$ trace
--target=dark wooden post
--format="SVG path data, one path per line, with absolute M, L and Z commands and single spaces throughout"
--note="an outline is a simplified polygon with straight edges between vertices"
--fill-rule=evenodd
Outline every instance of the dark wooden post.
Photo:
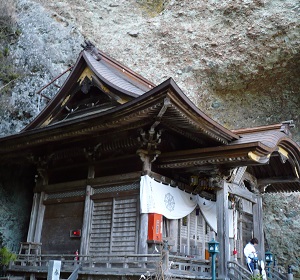
M 30 220 L 29 228 L 27 236 L 27 242 L 35 242 L 39 243 L 41 238 L 41 234 L 42 228 L 45 209 L 43 202 L 46 196 L 47 195 L 43 192 L 36 192 L 33 197 L 33 201 Z M 36 176 L 36 189 L 37 189 L 41 190 L 43 186 L 47 185 L 48 183 L 48 179 L 47 172 L 45 168 L 39 167 L 38 169 L 38 173 Z
M 147 254 L 148 252 L 147 240 L 148 234 L 148 214 L 146 213 L 141 213 L 140 216 L 139 238 L 139 244 L 138 253 L 141 254 Z M 137 152 L 143 162 L 143 170 L 144 174 L 147 174 L 147 172 L 151 171 L 151 163 L 150 158 L 148 155 L 147 151 L 143 150 L 138 150 Z
M 80 255 L 87 255 L 88 253 L 89 236 L 90 228 L 91 213 L 92 209 L 92 205 L 93 201 L 90 199 L 92 191 L 92 189 L 90 185 L 87 185 L 86 188 L 86 192 L 84 210 L 83 219 L 82 232 L 80 248 Z
M 262 201 L 262 197 L 261 195 L 257 195 L 257 203 L 253 204 L 253 228 L 254 236 L 258 239 L 259 243 L 257 246 L 258 256 L 260 260 L 264 260 L 265 256 L 264 240 L 263 225 L 263 220 Z
M 39 193 L 34 193 L 32 206 L 31 213 L 30 222 L 27 237 L 27 242 L 33 242 L 34 240 L 36 224 L 38 214 L 39 210 L 39 203 L 41 194 Z
M 35 229 L 34 238 L 33 242 L 37 242 L 38 244 L 41 240 L 41 235 L 43 223 L 44 216 L 45 210 L 45 206 L 43 202 L 46 196 L 47 195 L 43 192 L 42 192 L 39 197 L 38 213 L 37 216 L 36 225 Z
M 219 243 L 220 252 L 218 258 L 218 279 L 227 279 L 227 263 L 229 260 L 230 255 L 229 248 L 229 230 L 228 207 L 228 185 L 225 181 L 221 181 L 219 184 L 220 189 L 217 192 L 217 239 Z
M 177 252 L 178 240 L 178 221 L 177 219 L 173 219 L 171 220 L 170 221 L 170 234 L 169 245 L 171 246 L 170 249 L 171 252 Z
M 93 200 L 92 202 L 91 197 L 93 190 L 93 189 L 90 185 L 86 185 L 86 192 L 84 208 L 83 220 L 82 231 L 81 241 L 80 248 L 80 255 L 87 255 L 88 253 L 88 248 L 90 232 L 90 222 L 92 215 L 91 213 L 93 208 Z M 88 175 L 88 179 L 94 178 L 95 175 L 94 166 L 92 165 L 89 166 Z

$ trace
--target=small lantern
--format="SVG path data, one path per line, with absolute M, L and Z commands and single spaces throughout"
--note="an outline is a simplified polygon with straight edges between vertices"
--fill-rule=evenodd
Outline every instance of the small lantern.
M 269 251 L 268 250 L 265 254 L 265 259 L 268 265 L 269 264 L 272 262 L 273 262 L 273 254 Z
M 210 254 L 212 258 L 211 265 L 212 280 L 216 280 L 216 254 L 219 253 L 219 242 L 215 241 L 214 238 L 209 242 L 208 243 L 208 251 Z
M 208 243 L 208 249 L 209 253 L 215 254 L 213 253 L 219 253 L 219 242 L 215 241 L 214 238 L 209 242 Z

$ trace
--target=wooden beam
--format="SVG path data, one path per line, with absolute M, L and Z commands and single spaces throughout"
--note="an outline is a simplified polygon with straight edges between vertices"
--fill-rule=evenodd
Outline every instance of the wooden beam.
M 55 192 L 72 190 L 79 189 L 85 189 L 87 185 L 95 186 L 100 185 L 110 185 L 129 182 L 132 182 L 132 180 L 136 180 L 140 178 L 141 174 L 141 172 L 133 172 L 131 173 L 108 176 L 95 178 L 91 178 L 80 180 L 66 182 L 54 184 L 45 185 L 39 186 L 35 188 L 35 192 L 39 192 L 44 191 L 47 193 Z
M 66 203 L 81 202 L 85 200 L 85 197 L 83 196 L 79 196 L 77 197 L 70 197 L 60 198 L 48 199 L 44 200 L 43 204 L 46 205 L 57 204 Z
M 43 191 L 47 193 L 57 192 L 61 191 L 65 191 L 79 189 L 85 189 L 87 184 L 87 180 L 75 180 L 77 181 L 72 181 L 54 184 L 45 185 L 41 186 L 35 188 L 35 192 L 39 192 Z
M 152 171 L 148 171 L 150 172 L 143 172 L 143 175 L 148 175 L 152 178 L 156 180 L 165 184 L 168 184 L 174 187 L 176 187 L 176 185 L 179 189 L 188 191 L 189 188 L 190 190 L 190 186 L 181 182 L 170 179 L 170 178 L 160 174 L 156 173 Z M 191 190 L 190 192 L 192 192 Z
M 300 183 L 300 179 L 295 177 L 289 176 L 285 177 L 274 177 L 270 178 L 260 179 L 257 180 L 257 184 L 260 186 L 263 186 L 271 184 L 280 183 L 291 183 L 295 182 L 296 183 Z
M 246 189 L 244 189 L 237 185 L 233 184 L 229 184 L 228 189 L 229 193 L 231 193 L 247 200 L 253 203 L 257 203 L 257 200 L 256 195 Z
M 103 193 L 99 193 L 91 195 L 91 199 L 94 200 L 98 200 L 110 198 L 120 197 L 124 197 L 134 195 L 138 195 L 139 193 L 139 189 L 132 189 L 134 190 L 125 191 L 111 192 Z
M 110 176 L 101 177 L 93 178 L 88 179 L 87 182 L 89 184 L 92 186 L 101 185 L 110 185 L 122 183 L 131 182 L 134 180 L 140 179 L 141 175 L 142 172 L 140 171 L 136 172 L 129 173 L 123 174 L 121 174 Z

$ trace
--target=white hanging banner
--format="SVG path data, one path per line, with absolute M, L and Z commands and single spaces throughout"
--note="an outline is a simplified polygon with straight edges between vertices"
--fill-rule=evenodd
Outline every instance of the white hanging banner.
M 154 180 L 147 175 L 141 177 L 140 196 L 141 209 L 141 213 L 156 213 L 164 215 L 167 219 L 179 219 L 184 217 L 191 213 L 196 207 L 197 203 L 195 195 L 187 193 L 183 191 L 178 188 L 163 184 Z
M 190 214 L 195 208 L 197 204 L 198 204 L 204 218 L 213 231 L 217 233 L 217 206 L 215 201 L 211 201 L 197 195 L 191 194 L 181 190 L 177 187 L 173 187 L 156 181 L 147 175 L 141 177 L 140 188 L 140 203 L 141 213 L 156 213 L 164 215 L 167 219 L 180 219 Z M 233 210 L 229 210 L 228 213 L 229 233 L 229 237 L 233 238 L 234 234 L 233 225 L 234 227 L 233 216 Z M 235 223 L 237 222 L 235 218 Z
M 217 233 L 217 211 L 216 202 L 208 200 L 204 198 L 197 195 L 197 202 L 204 217 L 206 221 L 213 230 L 214 231 Z

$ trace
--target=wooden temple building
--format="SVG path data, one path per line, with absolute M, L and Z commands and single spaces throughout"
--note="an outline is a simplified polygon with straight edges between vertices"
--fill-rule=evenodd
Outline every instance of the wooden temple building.
M 225 128 L 206 115 L 190 101 L 171 78 L 157 86 L 103 53 L 88 43 L 80 54 L 76 63 L 63 85 L 41 113 L 22 132 L 0 139 L 0 156 L 3 165 L 16 164 L 32 166 L 36 171 L 32 209 L 27 237 L 21 245 L 19 257 L 9 268 L 10 274 L 35 279 L 46 278 L 48 260 L 62 260 L 61 274 L 67 276 L 73 271 L 75 264 L 80 264 L 78 279 L 139 279 L 142 274 L 148 277 L 155 274 L 161 267 L 160 274 L 181 278 L 210 279 L 210 260 L 207 250 L 207 243 L 213 238 L 219 242 L 220 252 L 217 256 L 217 279 L 229 279 L 231 264 L 239 268 L 244 267 L 243 247 L 254 235 L 259 241 L 259 257 L 263 259 L 265 251 L 262 212 L 262 193 L 300 191 L 300 148 L 291 138 L 290 128 L 294 125 L 290 121 L 275 125 L 233 131 Z

